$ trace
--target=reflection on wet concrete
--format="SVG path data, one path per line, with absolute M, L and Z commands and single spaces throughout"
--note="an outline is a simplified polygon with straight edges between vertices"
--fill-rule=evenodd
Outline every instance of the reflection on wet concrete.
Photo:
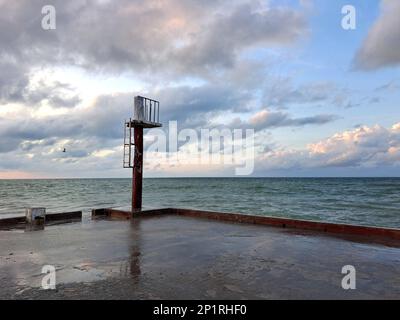
M 41 231 L 45 229 L 45 225 L 43 224 L 26 224 L 25 227 L 25 232 L 28 232 Z
M 131 234 L 133 239 L 132 243 L 130 261 L 130 274 L 135 283 L 136 282 L 137 282 L 141 273 L 140 262 L 140 258 L 141 254 L 140 249 L 140 236 L 141 232 L 140 227 L 141 220 L 139 219 L 132 219 L 131 224 L 133 232 Z
M 0 298 L 35 299 L 45 298 L 50 299 L 147 299 L 151 298 L 202 299 L 282 299 L 315 298 L 334 299 L 400 298 L 400 248 L 335 238 L 311 232 L 305 232 L 262 226 L 230 223 L 175 216 L 161 216 L 149 218 L 136 218 L 129 221 L 113 221 L 105 220 L 50 226 L 39 232 L 25 232 L 20 230 L 0 231 Z M 46 264 L 54 265 L 57 270 L 57 291 L 46 291 L 39 289 L 42 277 L 41 268 Z M 357 290 L 347 292 L 341 288 L 341 267 L 347 264 L 353 264 L 357 270 Z
M 129 233 L 128 244 L 129 245 L 128 249 L 130 253 L 129 258 L 121 264 L 120 272 L 122 276 L 130 277 L 133 283 L 137 284 L 139 280 L 141 273 L 140 261 L 141 255 L 140 246 L 141 228 L 140 230 L 141 219 L 133 219 L 126 223 L 130 223 L 131 229 Z

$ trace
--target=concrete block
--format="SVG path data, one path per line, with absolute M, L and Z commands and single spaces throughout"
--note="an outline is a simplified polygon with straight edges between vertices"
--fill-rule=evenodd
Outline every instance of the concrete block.
M 26 218 L 26 222 L 30 224 L 34 224 L 38 225 L 43 224 L 45 223 L 46 209 L 44 208 L 26 208 L 25 212 Z

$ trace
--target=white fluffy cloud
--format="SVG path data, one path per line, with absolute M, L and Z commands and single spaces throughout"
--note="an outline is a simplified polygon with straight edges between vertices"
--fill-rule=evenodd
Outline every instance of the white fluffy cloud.
M 310 144 L 303 150 L 290 150 L 283 148 L 269 150 L 258 158 L 259 170 L 262 171 L 283 168 L 325 168 L 330 167 L 367 168 L 371 169 L 370 173 L 373 173 L 373 169 L 381 166 L 394 167 L 400 167 L 400 122 L 388 128 L 377 125 L 370 127 L 366 126 L 362 126 L 355 129 L 338 133 L 324 140 Z

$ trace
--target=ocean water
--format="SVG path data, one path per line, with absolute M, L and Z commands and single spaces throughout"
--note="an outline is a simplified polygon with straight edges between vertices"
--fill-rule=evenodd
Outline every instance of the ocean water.
M 143 202 L 145 208 L 170 207 L 192 208 L 249 214 L 289 217 L 312 220 L 400 228 L 400 178 L 158 178 L 144 179 Z M 80 210 L 88 213 L 92 208 L 129 206 L 131 193 L 131 179 L 52 179 L 50 180 L 0 180 L 0 217 L 23 215 L 25 207 L 43 206 L 47 208 L 47 212 L 58 212 Z

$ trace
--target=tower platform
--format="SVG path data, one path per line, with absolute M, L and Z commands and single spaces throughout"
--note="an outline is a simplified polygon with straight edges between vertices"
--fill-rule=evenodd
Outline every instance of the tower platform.
M 139 127 L 148 128 L 153 128 L 162 127 L 162 124 L 157 122 L 146 121 L 142 120 L 131 120 L 126 122 L 127 127 L 129 124 L 131 128 Z

